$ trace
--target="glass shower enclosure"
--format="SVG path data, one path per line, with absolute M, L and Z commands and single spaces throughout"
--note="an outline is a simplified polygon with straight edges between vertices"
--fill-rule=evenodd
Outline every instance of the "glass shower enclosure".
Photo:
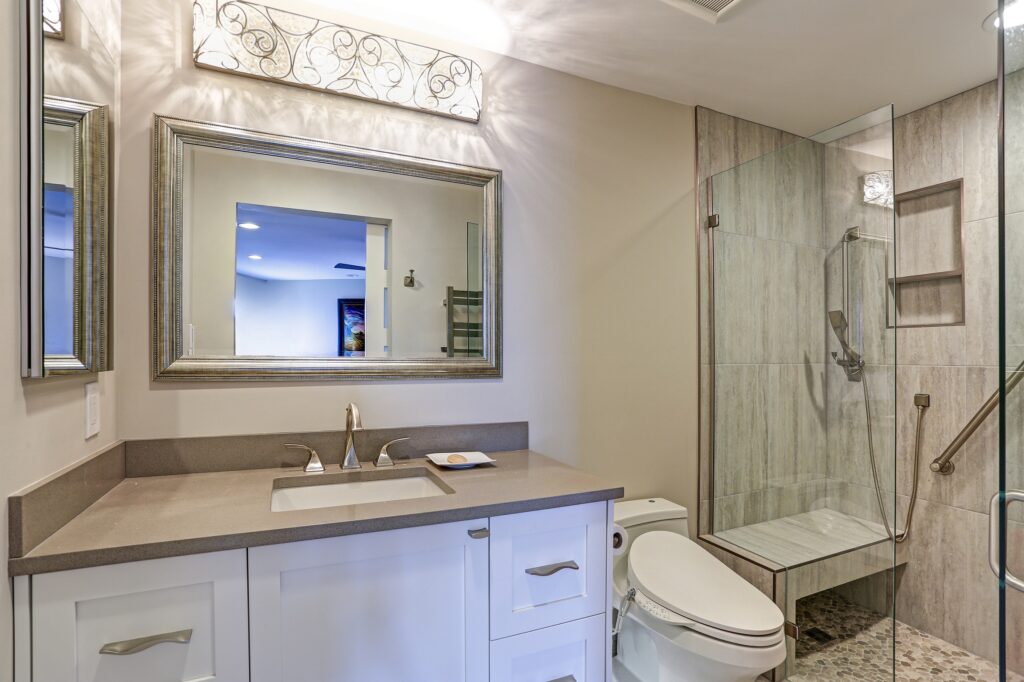
M 893 574 L 900 557 L 897 551 L 895 457 L 896 317 L 900 283 L 895 245 L 892 109 L 885 107 L 710 177 L 708 253 L 711 408 L 710 527 L 715 538 L 743 551 L 774 577 L 775 598 L 790 624 L 789 655 L 782 676 L 792 680 L 823 679 L 827 656 L 855 661 L 861 680 L 893 680 Z M 857 623 L 859 633 L 838 646 L 829 641 L 844 624 Z
M 1024 4 L 1000 1 L 1001 22 L 1000 37 L 1000 102 L 1001 106 L 999 224 L 999 401 L 999 489 L 991 500 L 990 519 L 989 563 L 995 575 L 993 589 L 998 590 L 999 654 L 1002 680 L 1010 679 L 1012 673 L 1024 674 L 1024 389 L 1018 385 L 1024 374 L 1024 25 L 1018 20 Z

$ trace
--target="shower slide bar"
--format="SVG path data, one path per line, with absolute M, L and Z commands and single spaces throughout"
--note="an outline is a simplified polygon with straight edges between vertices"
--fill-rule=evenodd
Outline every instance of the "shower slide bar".
M 930 466 L 931 471 L 944 475 L 949 475 L 955 472 L 955 465 L 951 460 L 985 420 L 998 406 L 1000 393 L 998 388 L 968 422 L 939 457 L 935 458 Z M 1016 387 L 1024 377 L 1024 361 L 1011 372 L 1006 382 L 1006 392 L 1008 393 Z

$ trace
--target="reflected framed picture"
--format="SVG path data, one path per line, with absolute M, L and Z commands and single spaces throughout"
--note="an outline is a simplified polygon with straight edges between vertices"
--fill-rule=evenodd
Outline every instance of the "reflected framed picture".
M 365 357 L 365 299 L 338 299 L 339 333 L 339 357 Z

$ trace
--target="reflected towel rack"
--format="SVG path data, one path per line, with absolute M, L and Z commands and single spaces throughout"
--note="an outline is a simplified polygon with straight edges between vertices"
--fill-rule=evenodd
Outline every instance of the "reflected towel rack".
M 483 329 L 482 321 L 483 291 L 458 290 L 448 285 L 443 303 L 446 310 L 447 344 L 441 349 L 450 357 L 464 356 L 481 357 Z
M 999 404 L 1000 392 L 998 388 L 979 409 L 947 447 L 940 456 L 933 460 L 930 466 L 931 471 L 944 475 L 949 475 L 955 472 L 955 465 L 951 460 L 967 441 Z M 1007 379 L 1005 390 L 1007 394 L 1016 387 L 1024 377 L 1024 361 L 1012 371 Z

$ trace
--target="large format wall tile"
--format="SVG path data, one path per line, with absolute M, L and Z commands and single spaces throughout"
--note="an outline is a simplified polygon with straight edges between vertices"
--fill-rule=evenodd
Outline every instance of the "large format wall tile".
M 963 132 L 964 98 L 961 94 L 897 118 L 894 123 L 895 173 L 897 193 L 913 190 L 958 178 L 963 175 L 964 159 Z
M 794 364 L 820 361 L 823 347 L 824 318 L 824 252 L 820 249 L 720 232 L 715 235 L 715 289 L 714 294 L 715 340 L 715 362 L 719 364 L 750 363 L 774 364 L 781 363 Z
M 768 485 L 777 487 L 827 477 L 826 463 L 824 365 L 801 365 L 770 365 L 765 368 L 765 412 L 767 424 L 767 454 L 766 473 Z
M 996 82 L 991 82 L 962 94 L 963 102 L 963 151 L 964 205 L 965 220 L 974 221 L 998 216 L 998 103 Z
M 764 377 L 762 367 L 758 365 L 718 365 L 716 369 L 714 480 L 715 496 L 720 497 L 759 490 L 766 485 L 767 422 L 765 418 Z
M 994 366 L 998 364 L 999 335 L 998 330 L 999 305 L 998 298 L 998 219 L 989 219 L 968 223 L 964 226 L 965 324 L 965 364 L 972 366 Z M 1019 262 L 1024 270 L 1024 258 Z

